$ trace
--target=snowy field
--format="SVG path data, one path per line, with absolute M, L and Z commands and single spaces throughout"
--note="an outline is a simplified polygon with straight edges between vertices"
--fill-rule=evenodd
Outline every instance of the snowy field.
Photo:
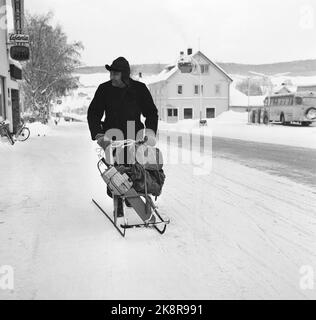
M 15 289 L 11 291 L 0 290 L 0 299 L 228 299 L 316 299 L 316 290 L 302 290 L 300 286 L 302 265 L 316 267 L 316 189 L 312 188 L 226 160 L 214 158 L 211 173 L 201 176 L 194 175 L 192 164 L 167 164 L 164 169 L 167 177 L 162 196 L 158 200 L 159 210 L 170 217 L 171 223 L 163 236 L 152 230 L 129 230 L 124 240 L 91 202 L 91 196 L 97 198 L 108 212 L 112 212 L 111 201 L 106 196 L 105 185 L 99 176 L 96 167 L 96 145 L 90 141 L 86 123 L 61 123 L 57 126 L 52 126 L 45 136 L 33 135 L 27 142 L 17 143 L 14 147 L 0 143 L 1 190 L 0 207 L 0 265 L 12 265 L 15 273 Z M 127 209 L 128 218 L 133 219 L 133 211 Z M 166 155 L 166 146 L 160 144 L 162 150 Z

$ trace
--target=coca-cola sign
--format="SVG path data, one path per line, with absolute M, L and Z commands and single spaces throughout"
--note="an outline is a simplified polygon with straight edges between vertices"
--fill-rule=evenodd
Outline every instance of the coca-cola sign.
M 29 43 L 29 35 L 21 34 L 10 34 L 9 37 L 9 42 L 12 43 Z

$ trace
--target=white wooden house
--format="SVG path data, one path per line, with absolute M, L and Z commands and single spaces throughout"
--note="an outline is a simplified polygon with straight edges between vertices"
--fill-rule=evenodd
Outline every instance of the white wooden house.
M 196 68 L 193 73 L 181 73 L 177 65 L 171 65 L 165 68 L 160 74 L 152 76 L 143 80 L 148 87 L 151 93 L 159 112 L 159 119 L 164 121 L 173 122 L 185 119 L 199 119 L 201 114 L 202 119 L 212 118 L 216 117 L 229 109 L 230 85 L 232 80 L 226 72 L 215 63 L 205 56 L 202 52 L 199 51 L 192 55 L 193 59 L 198 62 L 201 67 L 201 81 L 202 99 L 200 95 L 199 77 L 200 71 L 196 63 Z

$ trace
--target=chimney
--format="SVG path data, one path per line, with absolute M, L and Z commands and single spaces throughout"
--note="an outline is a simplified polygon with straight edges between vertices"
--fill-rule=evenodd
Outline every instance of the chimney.
M 191 56 L 193 52 L 192 48 L 188 48 L 187 51 L 187 55 L 189 56 L 190 54 Z
M 139 78 L 142 78 L 142 72 L 139 72 Z
M 180 51 L 180 61 L 183 62 L 184 60 L 184 52 L 182 51 Z

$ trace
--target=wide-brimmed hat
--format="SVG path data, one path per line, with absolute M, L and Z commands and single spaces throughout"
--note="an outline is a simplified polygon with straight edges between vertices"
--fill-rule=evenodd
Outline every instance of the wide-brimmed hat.
M 113 61 L 111 65 L 105 65 L 105 68 L 109 71 L 117 71 L 122 72 L 125 76 L 129 76 L 130 74 L 130 66 L 128 61 L 123 57 L 119 57 Z

